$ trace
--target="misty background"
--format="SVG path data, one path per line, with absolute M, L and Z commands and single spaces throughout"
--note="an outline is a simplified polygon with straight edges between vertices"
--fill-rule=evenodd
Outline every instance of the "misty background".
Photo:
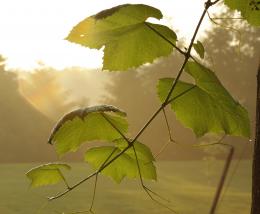
M 56 161 L 57 157 L 53 147 L 46 142 L 52 128 L 58 119 L 65 113 L 76 108 L 100 104 L 109 104 L 114 105 L 127 112 L 130 125 L 130 137 L 134 136 L 160 104 L 156 91 L 157 80 L 162 77 L 175 77 L 184 58 L 175 51 L 169 57 L 156 60 L 154 64 L 143 66 L 137 69 L 124 72 L 103 72 L 99 69 L 90 70 L 77 67 L 73 67 L 58 71 L 39 62 L 40 68 L 32 72 L 20 70 L 7 70 L 5 66 L 5 59 L 0 57 L 0 66 L 0 162 L 33 162 Z M 206 32 L 206 37 L 202 40 L 206 51 L 206 59 L 202 62 L 212 69 L 235 99 L 239 101 L 249 112 L 251 123 L 252 135 L 251 139 L 254 139 L 256 87 L 256 76 L 260 55 L 260 29 L 253 29 L 244 22 L 231 20 L 218 21 L 222 26 L 215 26 Z M 218 158 L 224 158 L 225 152 L 221 148 L 213 150 L 206 148 L 196 148 L 191 146 L 199 142 L 209 143 L 219 138 L 212 135 L 208 135 L 198 140 L 190 129 L 185 128 L 176 120 L 172 111 L 167 107 L 167 113 L 174 138 L 180 144 L 170 144 L 158 159 L 177 160 L 185 160 L 200 159 L 213 155 Z M 158 153 L 160 149 L 168 140 L 167 127 L 161 114 L 146 131 L 140 140 L 151 148 L 154 154 Z M 244 138 L 227 137 L 224 142 L 233 144 L 236 149 L 236 157 L 251 158 L 253 143 Z M 65 156 L 64 160 L 82 161 L 82 154 L 89 146 L 84 144 L 79 152 Z M 236 27 L 236 31 L 223 27 L 232 25 Z M 182 80 L 192 80 L 184 75 Z

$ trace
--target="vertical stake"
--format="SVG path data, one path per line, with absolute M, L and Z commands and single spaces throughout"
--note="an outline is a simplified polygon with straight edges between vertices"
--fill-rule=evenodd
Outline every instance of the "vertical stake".
M 256 123 L 255 136 L 254 153 L 253 157 L 252 176 L 252 199 L 251 210 L 251 214 L 259 214 L 260 212 L 260 108 L 260 60 L 259 58 L 258 74 L 257 75 L 257 88 L 256 107 Z
M 217 187 L 217 188 L 212 204 L 210 211 L 210 214 L 214 214 L 216 210 L 217 204 L 218 204 L 222 189 L 223 189 L 224 183 L 226 179 L 231 162 L 233 157 L 234 151 L 233 145 L 232 147 L 230 144 L 230 149 L 225 164 L 222 174 L 221 178 Z

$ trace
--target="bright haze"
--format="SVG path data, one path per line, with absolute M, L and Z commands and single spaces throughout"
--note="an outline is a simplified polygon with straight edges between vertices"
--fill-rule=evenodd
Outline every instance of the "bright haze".
M 71 0 L 22 0 L 1 0 L 0 26 L 1 30 L 0 39 L 0 53 L 7 59 L 6 63 L 8 69 L 17 69 L 32 70 L 43 64 L 58 69 L 62 69 L 73 66 L 79 66 L 87 68 L 97 68 L 101 67 L 102 61 L 102 55 L 101 51 L 89 50 L 63 40 L 74 25 L 83 19 L 100 11 L 120 4 L 131 3 L 141 3 L 150 5 L 159 8 L 165 16 L 161 23 L 166 24 L 178 32 L 179 38 L 189 38 L 192 34 L 203 8 L 203 0 L 184 0 L 180 1 L 174 0 L 166 0 L 162 1 L 148 0 L 139 1 L 135 0 L 99 0 L 98 2 L 93 0 L 79 0 L 75 1 Z M 205 19 L 202 30 L 209 26 L 209 21 Z
M 196 27 L 204 6 L 204 0 L 128 0 L 1 0 L 0 23 L 0 119 L 0 141 L 1 145 L 0 156 L 0 162 L 11 162 L 56 160 L 53 147 L 46 145 L 46 141 L 55 122 L 65 113 L 76 108 L 100 104 L 112 104 L 126 111 L 128 115 L 131 136 L 135 134 L 160 104 L 156 94 L 156 85 L 159 78 L 164 77 L 174 77 L 183 61 L 183 57 L 175 51 L 168 57 L 162 58 L 150 65 L 126 72 L 101 72 L 102 60 L 102 50 L 91 50 L 64 40 L 72 28 L 79 22 L 87 17 L 109 8 L 126 3 L 140 3 L 153 6 L 161 10 L 164 16 L 162 20 L 149 19 L 149 21 L 164 24 L 173 29 L 178 35 L 179 44 L 187 46 Z M 229 20 L 221 26 L 212 25 L 207 16 L 206 17 L 197 37 L 204 44 L 206 51 L 204 63 L 215 71 L 217 75 L 236 100 L 240 101 L 249 111 L 251 118 L 254 118 L 255 110 L 255 74 L 260 48 L 259 31 L 254 30 L 244 23 L 239 23 L 236 27 L 243 32 L 241 40 L 237 31 L 227 30 L 224 26 L 225 24 L 232 25 Z M 164 143 L 168 141 L 168 134 L 163 118 L 158 117 L 140 140 L 149 145 L 154 153 L 158 152 Z M 201 150 L 187 149 L 172 144 L 162 155 L 162 159 L 198 159 L 205 155 Z M 174 114 L 168 109 L 170 123 L 176 142 L 187 143 L 196 143 L 197 140 L 191 130 L 184 128 L 175 118 Z M 82 156 L 76 153 L 74 157 L 69 156 L 70 160 L 81 160 Z M 225 12 L 217 7 L 210 14 Z M 235 15 L 228 13 L 222 13 L 225 17 Z M 242 41 L 238 49 L 238 40 Z M 193 52 L 194 56 L 199 57 Z

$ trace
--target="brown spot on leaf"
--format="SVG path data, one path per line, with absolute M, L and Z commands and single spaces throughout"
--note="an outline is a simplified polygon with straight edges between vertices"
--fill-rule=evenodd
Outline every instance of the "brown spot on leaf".
M 94 14 L 94 18 L 97 20 L 99 19 L 103 19 L 107 18 L 107 17 L 112 15 L 116 12 L 122 8 L 131 5 L 129 4 L 126 4 L 122 5 L 118 5 L 120 6 L 113 7 L 109 9 L 104 10 L 100 12 L 95 15 Z

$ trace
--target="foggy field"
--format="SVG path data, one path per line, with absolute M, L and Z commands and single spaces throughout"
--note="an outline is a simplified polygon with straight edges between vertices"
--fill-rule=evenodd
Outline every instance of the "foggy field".
M 177 161 L 175 162 L 161 162 L 157 163 L 158 169 L 158 183 L 154 182 L 147 182 L 147 185 L 151 187 L 154 191 L 171 200 L 171 207 L 181 214 L 207 214 L 215 191 L 215 187 L 220 174 L 220 168 L 223 162 L 219 161 L 211 161 L 207 167 L 207 161 Z M 0 186 L 1 190 L 0 197 L 0 214 L 34 214 L 46 203 L 45 196 L 51 196 L 62 190 L 62 185 L 34 189 L 28 188 L 29 181 L 24 175 L 26 171 L 37 164 L 2 164 L 0 167 Z M 137 181 L 125 181 L 119 185 L 114 184 L 109 178 L 100 177 L 98 185 L 95 207 L 96 213 L 105 214 L 135 213 L 140 214 L 152 213 L 156 214 L 163 213 L 171 213 L 152 202 L 140 188 Z M 251 167 L 249 161 L 242 161 L 239 165 L 238 169 L 223 200 L 220 204 L 217 214 L 228 214 L 232 213 L 241 214 L 245 214 L 249 213 L 251 183 L 250 185 Z M 92 184 L 93 180 L 91 180 L 66 196 L 56 201 L 47 204 L 39 213 L 47 214 L 52 213 L 62 213 L 63 210 L 66 214 L 72 212 L 86 210 L 90 204 L 92 191 Z M 75 172 L 75 178 L 68 177 L 69 182 L 73 183 L 85 177 L 90 171 L 85 164 L 75 164 L 74 162 L 72 172 Z M 234 166 L 232 164 L 231 172 Z

